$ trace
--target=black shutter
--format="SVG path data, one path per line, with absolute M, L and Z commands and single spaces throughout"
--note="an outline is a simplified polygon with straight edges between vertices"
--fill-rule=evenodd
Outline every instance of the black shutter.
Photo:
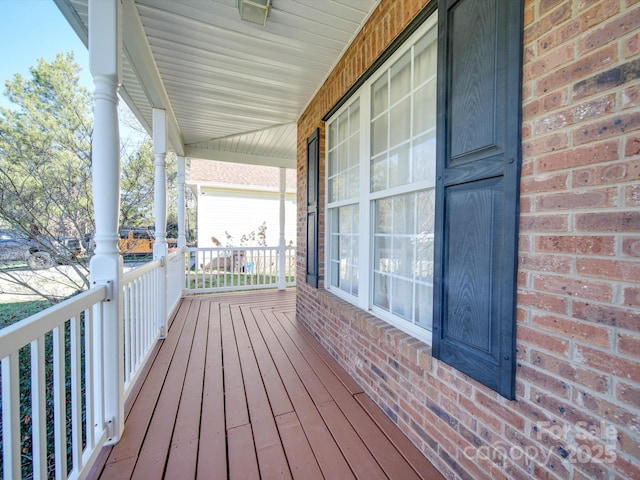
M 307 200 L 306 217 L 307 231 L 306 254 L 306 282 L 316 288 L 318 287 L 318 214 L 319 188 L 319 157 L 320 153 L 319 136 L 319 129 L 318 128 L 307 140 Z
M 435 253 L 433 355 L 509 399 L 514 399 L 515 371 L 515 309 L 520 166 L 521 162 L 521 86 L 523 2 L 514 0 L 438 0 L 439 24 L 436 238 Z

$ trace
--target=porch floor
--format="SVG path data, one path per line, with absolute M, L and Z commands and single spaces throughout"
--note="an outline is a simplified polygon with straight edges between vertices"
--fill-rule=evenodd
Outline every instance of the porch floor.
M 91 476 L 98 478 L 186 479 L 191 478 L 221 479 L 290 478 L 433 479 L 442 478 L 435 469 L 295 318 L 295 289 L 283 291 L 268 291 L 189 297 L 183 299 L 170 327 L 168 337 L 157 346 L 145 376 L 138 384 L 127 407 L 126 427 L 122 440 L 113 447 L 103 449 L 100 460 Z

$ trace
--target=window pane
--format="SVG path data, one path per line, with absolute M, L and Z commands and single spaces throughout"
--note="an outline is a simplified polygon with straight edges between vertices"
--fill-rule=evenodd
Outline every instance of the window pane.
M 411 89 L 411 51 L 409 51 L 394 64 L 391 68 L 391 99 L 390 103 L 393 104 L 408 94 Z
M 376 208 L 376 220 L 375 233 L 391 233 L 392 229 L 392 199 L 383 199 L 375 202 Z
M 391 261 L 391 238 L 386 236 L 376 236 L 374 242 L 374 269 L 383 272 L 390 272 L 392 268 Z
M 376 155 L 382 152 L 387 149 L 388 120 L 387 115 L 383 115 L 373 122 L 371 130 L 371 154 Z
M 389 187 L 401 186 L 410 183 L 410 165 L 409 154 L 410 144 L 406 142 L 405 144 L 391 151 L 389 155 Z
M 375 272 L 374 277 L 374 287 L 373 304 L 377 306 L 386 310 L 389 310 L 389 277 Z
M 385 154 L 381 156 L 372 160 L 371 171 L 371 191 L 374 192 L 388 188 L 387 187 L 387 158 Z
M 359 134 L 350 139 L 349 144 L 349 158 L 348 167 L 359 166 L 360 139 Z
M 410 234 L 414 232 L 415 212 L 415 207 L 414 194 L 409 194 L 396 197 L 393 200 L 393 232 L 397 234 Z
M 328 148 L 331 149 L 336 145 L 338 141 L 337 136 L 337 121 L 334 121 L 329 124 L 329 129 L 328 133 L 329 139 Z
M 436 120 L 436 82 L 432 81 L 417 90 L 414 96 L 414 134 L 416 135 L 435 128 Z
M 393 313 L 407 320 L 412 320 L 413 294 L 413 286 L 411 282 L 394 278 L 392 280 L 393 285 L 392 294 L 392 313 Z
M 435 27 L 434 27 L 418 41 L 414 48 L 415 53 L 414 68 L 414 81 L 415 85 L 419 85 L 431 78 L 435 76 L 437 64 L 437 44 L 436 39 L 437 31 Z
M 348 130 L 349 126 L 348 121 L 348 109 L 339 116 L 338 121 L 338 142 L 344 142 L 348 135 Z
M 388 86 L 387 75 L 385 74 L 373 84 L 372 89 L 372 116 L 375 117 L 388 109 Z
M 413 144 L 412 154 L 413 172 L 413 181 L 419 181 L 425 180 L 429 181 L 429 185 L 435 185 L 435 173 L 436 151 L 436 133 L 434 129 L 433 131 L 423 136 L 416 139 Z
M 433 289 L 432 285 L 426 285 L 418 284 L 416 287 L 415 316 L 415 322 L 422 327 L 430 330 L 432 329 L 433 309 Z
M 390 124 L 391 128 L 390 135 L 390 146 L 393 147 L 404 141 L 408 140 L 411 134 L 411 110 L 410 112 L 411 105 L 410 98 L 408 98 L 398 104 L 391 109 Z
M 358 132 L 360 127 L 359 123 L 360 121 L 360 116 L 359 101 L 356 101 L 354 105 L 349 108 L 349 135 L 351 136 Z

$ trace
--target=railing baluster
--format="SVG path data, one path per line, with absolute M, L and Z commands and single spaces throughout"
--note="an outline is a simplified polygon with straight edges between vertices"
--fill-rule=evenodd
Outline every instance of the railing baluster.
M 44 336 L 41 336 L 31 342 L 31 350 L 30 354 L 31 366 L 31 409 L 33 474 L 34 478 L 47 478 L 47 454 L 46 431 L 46 401 L 45 394 L 46 390 L 45 367 L 45 341 Z
M 20 478 L 21 464 L 20 422 L 19 399 L 20 395 L 19 372 L 19 355 L 17 351 L 2 359 L 2 408 L 3 430 L 3 467 L 4 471 L 3 476 L 5 480 L 17 478 Z
M 82 403 L 81 380 L 81 331 L 79 317 L 75 316 L 70 319 L 70 344 L 71 378 L 71 409 L 72 461 L 73 471 L 77 472 L 81 470 L 82 466 Z
M 84 364 L 85 388 L 86 428 L 86 451 L 92 451 L 96 444 L 94 425 L 95 420 L 93 407 L 94 401 L 94 391 L 93 387 L 94 383 L 93 368 L 93 326 L 94 320 L 93 313 L 93 309 L 86 309 L 84 312 L 84 349 L 85 353 Z
M 53 329 L 53 374 L 54 412 L 54 432 L 55 468 L 55 479 L 67 478 L 66 417 L 65 365 L 65 326 L 63 325 Z

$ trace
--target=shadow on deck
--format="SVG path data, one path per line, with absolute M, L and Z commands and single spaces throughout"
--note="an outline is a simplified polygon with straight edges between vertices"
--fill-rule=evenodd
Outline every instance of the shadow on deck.
M 118 445 L 103 450 L 100 461 L 92 476 L 98 478 L 188 479 L 193 478 L 220 479 L 288 478 L 433 479 L 442 478 L 435 469 L 295 318 L 295 289 L 284 291 L 253 292 L 192 297 L 183 299 L 165 340 L 157 346 L 151 366 L 128 403 L 125 433 Z

